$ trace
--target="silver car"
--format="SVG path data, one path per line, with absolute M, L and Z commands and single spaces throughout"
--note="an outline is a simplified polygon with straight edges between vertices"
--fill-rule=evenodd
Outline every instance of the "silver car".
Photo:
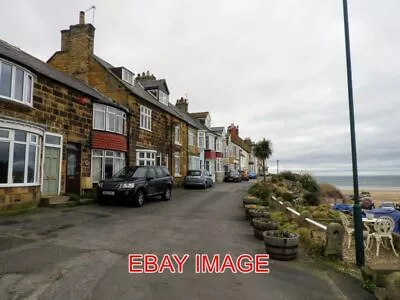
M 200 187 L 204 189 L 207 189 L 208 187 L 212 187 L 214 183 L 212 176 L 207 170 L 189 170 L 186 175 L 184 179 L 184 188 L 195 187 Z

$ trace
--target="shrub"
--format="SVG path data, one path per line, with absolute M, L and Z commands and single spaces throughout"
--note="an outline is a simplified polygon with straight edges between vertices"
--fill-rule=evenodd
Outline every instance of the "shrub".
M 315 178 L 311 175 L 306 173 L 300 176 L 299 177 L 299 182 L 301 183 L 302 187 L 302 188 L 311 193 L 318 193 L 320 189 L 318 184 Z
M 295 198 L 293 194 L 288 192 L 284 192 L 281 196 L 283 200 L 288 202 L 292 202 L 294 199 Z
M 279 174 L 280 177 L 290 181 L 294 181 L 298 180 L 298 175 L 289 171 L 285 171 L 280 173 Z
M 264 201 L 269 199 L 271 195 L 273 187 L 267 184 L 261 183 L 257 183 L 251 186 L 248 191 L 249 194 L 259 198 Z
M 304 194 L 303 198 L 306 204 L 312 206 L 318 206 L 320 204 L 320 200 L 317 193 L 314 193 L 308 192 Z
M 320 183 L 320 192 L 322 197 L 327 197 L 339 199 L 345 199 L 344 195 L 342 194 L 340 190 L 335 187 L 334 185 L 326 183 L 322 183 L 321 185 Z
M 69 201 L 73 201 L 79 203 L 80 201 L 80 196 L 76 194 L 71 194 L 67 195 L 69 196 Z

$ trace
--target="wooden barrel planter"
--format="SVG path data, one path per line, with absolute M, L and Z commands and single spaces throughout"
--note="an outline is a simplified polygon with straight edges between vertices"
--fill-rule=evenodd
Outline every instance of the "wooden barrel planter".
M 268 208 L 266 206 L 254 205 L 246 205 L 245 208 L 245 212 L 246 220 L 250 220 L 250 219 L 252 216 L 252 211 L 257 209 L 260 210 L 267 211 Z
M 282 260 L 286 261 L 295 259 L 297 257 L 297 253 L 299 240 L 299 235 L 296 233 L 286 232 L 278 230 L 272 230 L 270 231 L 264 231 L 263 236 L 266 252 L 272 260 L 273 259 L 278 260 Z
M 243 206 L 252 204 L 257 205 L 262 205 L 262 200 L 256 197 L 252 196 L 247 196 L 243 198 Z
M 249 209 L 247 214 L 248 220 L 250 220 L 254 218 L 268 218 L 270 217 L 270 213 L 267 210 L 267 208 L 256 208 L 254 209 Z
M 264 231 L 277 230 L 278 228 L 278 224 L 274 222 L 270 221 L 270 219 L 268 218 L 256 218 L 252 219 L 252 224 L 254 228 L 254 235 L 256 239 L 263 240 L 263 233 Z

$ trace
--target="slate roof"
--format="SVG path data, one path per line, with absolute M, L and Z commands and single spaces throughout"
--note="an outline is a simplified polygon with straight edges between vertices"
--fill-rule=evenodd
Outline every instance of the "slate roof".
M 208 116 L 209 112 L 197 112 L 195 113 L 190 113 L 190 117 L 191 116 L 196 119 L 201 118 L 206 118 Z
M 232 139 L 232 141 L 233 143 L 239 146 L 246 151 L 246 152 L 251 153 L 251 145 L 250 145 L 241 138 L 239 137 L 235 140 Z
M 165 92 L 170 93 L 165 79 L 158 79 L 154 80 L 150 79 L 140 80 L 141 85 L 146 89 L 151 88 L 158 88 L 162 90 L 165 88 Z
M 204 126 L 200 124 L 197 120 L 193 119 L 190 115 L 185 112 L 181 111 L 180 109 L 173 105 L 174 104 L 169 103 L 170 108 L 174 110 L 175 112 L 181 116 L 181 118 L 191 126 L 197 129 L 205 130 L 207 130 L 203 128 Z
M 121 79 L 113 73 L 110 69 L 115 67 L 114 66 L 102 59 L 95 55 L 93 55 L 94 59 L 96 60 L 106 69 L 123 85 L 135 95 L 140 98 L 167 112 L 176 117 L 188 123 L 193 127 L 198 128 L 197 122 L 192 122 L 195 120 L 190 120 L 184 116 L 182 114 L 175 106 L 171 105 L 165 105 L 159 102 L 142 87 L 139 85 L 131 85 Z
M 210 129 L 214 132 L 221 134 L 224 132 L 225 127 L 213 127 Z
M 67 86 L 83 93 L 95 99 L 95 101 L 122 109 L 128 111 L 126 107 L 114 102 L 109 98 L 80 80 L 63 72 L 59 71 L 53 67 L 25 52 L 19 48 L 12 45 L 0 39 L 0 57 L 16 63 L 37 74 L 39 74 L 52 79 Z

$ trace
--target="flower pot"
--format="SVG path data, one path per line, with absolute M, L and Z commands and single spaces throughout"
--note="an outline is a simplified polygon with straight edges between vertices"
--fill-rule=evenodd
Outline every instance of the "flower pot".
M 297 253 L 299 240 L 299 235 L 296 233 L 287 232 L 283 232 L 278 230 L 272 230 L 270 231 L 264 231 L 263 235 L 264 245 L 265 243 L 266 252 L 271 259 L 280 260 L 284 260 L 286 261 L 295 259 L 297 257 Z
M 264 206 L 254 205 L 247 205 L 246 204 L 245 209 L 246 220 L 249 220 L 251 216 L 250 211 L 253 210 L 262 209 L 260 210 L 266 211 L 267 209 L 268 208 Z
M 252 221 L 252 226 L 255 228 L 263 231 L 278 230 L 278 224 L 272 221 L 268 218 L 253 218 Z
M 243 202 L 243 206 L 251 204 L 260 205 L 262 204 L 262 200 L 256 197 L 250 196 L 246 196 L 245 198 L 244 196 Z
M 262 209 L 258 208 L 256 209 L 249 209 L 248 214 L 247 212 L 248 219 L 257 218 L 268 218 L 270 217 L 270 213 L 264 208 Z

